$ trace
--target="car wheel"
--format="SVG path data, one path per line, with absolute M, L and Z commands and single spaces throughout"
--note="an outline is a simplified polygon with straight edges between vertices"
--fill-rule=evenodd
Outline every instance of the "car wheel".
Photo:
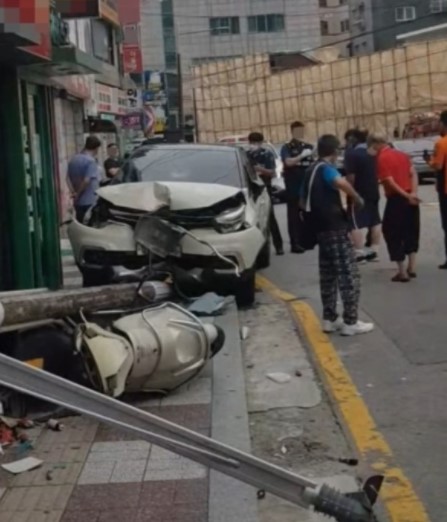
M 254 303 L 256 290 L 256 269 L 253 267 L 252 269 L 248 270 L 243 274 L 236 290 L 236 302 L 239 307 L 246 307 L 250 306 Z
M 101 286 L 111 284 L 111 278 L 109 269 L 105 268 L 99 269 L 94 269 L 82 268 L 81 273 L 82 273 L 83 285 L 84 288 L 90 287 Z
M 269 267 L 271 262 L 271 246 L 270 235 L 268 235 L 267 239 L 263 247 L 258 256 L 257 263 L 257 268 L 260 269 L 265 269 Z

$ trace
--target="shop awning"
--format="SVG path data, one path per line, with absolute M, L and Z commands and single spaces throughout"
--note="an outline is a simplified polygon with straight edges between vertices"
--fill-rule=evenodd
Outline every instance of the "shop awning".
M 102 62 L 90 55 L 73 46 L 65 46 L 61 47 L 53 47 L 52 52 L 52 58 L 50 62 L 33 65 L 29 68 L 47 76 L 64 76 L 75 75 L 98 74 L 102 72 Z

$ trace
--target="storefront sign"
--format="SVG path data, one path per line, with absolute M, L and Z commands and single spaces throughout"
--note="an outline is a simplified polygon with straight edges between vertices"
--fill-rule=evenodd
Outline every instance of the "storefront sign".
M 92 92 L 93 88 L 94 76 L 75 75 L 73 76 L 53 77 L 53 81 L 57 86 L 62 88 L 66 90 L 70 95 L 75 97 L 81 99 L 87 100 L 93 97 L 94 93 Z
M 135 112 L 129 113 L 122 117 L 121 121 L 122 123 L 122 128 L 124 129 L 141 130 L 142 111 L 135 111 Z
M 119 25 L 118 9 L 117 0 L 56 0 L 56 9 L 66 18 L 94 18 L 99 17 L 115 25 Z
M 23 47 L 21 49 L 40 58 L 48 60 L 51 58 L 50 14 L 50 0 L 29 0 L 26 6 L 22 0 L 9 0 L 7 11 L 11 10 L 11 20 L 13 20 L 12 11 L 17 10 L 19 14 L 18 18 L 20 24 L 35 24 L 40 35 L 40 42 L 38 45 Z
M 112 101 L 113 93 L 113 89 L 114 88 L 97 83 L 96 86 L 96 97 L 97 113 L 113 113 L 113 99 Z
M 132 74 L 133 73 L 138 73 L 142 72 L 143 67 L 142 60 L 142 55 L 140 47 L 136 46 L 128 46 L 123 43 L 123 54 L 124 72 Z

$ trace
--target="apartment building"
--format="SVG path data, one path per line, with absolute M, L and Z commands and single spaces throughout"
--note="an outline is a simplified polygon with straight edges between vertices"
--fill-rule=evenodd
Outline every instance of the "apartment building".
M 374 38 L 374 42 L 375 50 L 383 50 L 395 47 L 401 43 L 400 35 L 422 31 L 421 35 L 424 35 L 424 30 L 434 26 L 440 26 L 447 23 L 447 0 L 374 0 L 372 12 L 373 16 Z M 429 34 L 426 39 L 430 39 Z
M 351 43 L 350 39 L 351 34 L 350 4 L 349 0 L 319 0 L 319 7 L 320 29 L 322 41 L 322 45 L 329 46 L 334 46 L 338 47 L 341 56 L 348 56 L 352 54 Z
M 350 43 L 351 47 L 350 49 L 353 56 L 365 55 L 374 52 L 373 21 L 373 9 L 372 4 L 373 0 L 350 0 L 349 5 L 350 27 L 352 39 Z

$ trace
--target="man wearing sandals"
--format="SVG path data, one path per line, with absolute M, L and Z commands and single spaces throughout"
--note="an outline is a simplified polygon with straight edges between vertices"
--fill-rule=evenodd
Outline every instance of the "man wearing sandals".
M 418 192 L 418 176 L 408 155 L 389 146 L 385 137 L 378 134 L 374 134 L 368 137 L 369 152 L 377 156 L 377 167 L 378 177 L 384 188 L 387 201 L 383 218 L 383 235 L 389 252 L 390 260 L 397 264 L 398 272 L 392 279 L 393 282 L 407 282 L 416 277 L 416 255 L 419 249 L 420 221 L 420 214 Z

